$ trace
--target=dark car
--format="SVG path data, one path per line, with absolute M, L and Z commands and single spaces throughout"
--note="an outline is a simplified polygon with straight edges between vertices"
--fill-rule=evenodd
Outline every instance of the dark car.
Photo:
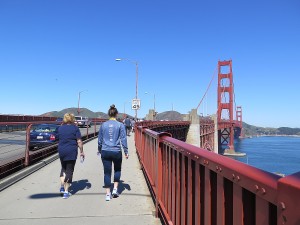
M 58 129 L 60 125 L 54 124 L 40 124 L 36 126 L 35 126 L 33 130 L 30 133 L 30 141 L 29 146 L 30 150 L 32 150 L 36 148 L 45 147 L 55 143 L 58 142 Z
M 63 122 L 63 118 L 59 117 L 56 119 L 56 122 Z

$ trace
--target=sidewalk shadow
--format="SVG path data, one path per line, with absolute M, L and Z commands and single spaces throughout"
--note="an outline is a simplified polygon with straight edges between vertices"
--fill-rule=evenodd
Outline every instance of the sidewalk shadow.
M 120 194 L 124 191 L 126 190 L 131 191 L 131 188 L 129 184 L 123 182 L 125 181 L 121 180 L 120 181 L 118 187 L 118 191 Z
M 39 199 L 54 198 L 61 197 L 59 192 L 59 194 L 57 193 L 40 193 L 38 194 L 34 194 L 29 196 L 30 199 Z
M 90 189 L 92 185 L 91 186 L 91 182 L 90 184 L 87 179 L 82 179 L 84 180 L 74 181 L 73 181 L 69 189 L 69 192 L 74 195 L 75 194 L 79 191 L 81 191 L 85 189 Z
M 91 183 L 89 183 L 87 179 L 82 179 L 84 180 L 74 181 L 73 181 L 69 189 L 69 192 L 73 195 L 80 191 L 84 190 L 85 188 L 88 189 L 92 187 Z M 54 198 L 61 197 L 61 193 L 40 193 L 38 194 L 34 194 L 29 196 L 29 198 L 33 199 L 37 199 Z

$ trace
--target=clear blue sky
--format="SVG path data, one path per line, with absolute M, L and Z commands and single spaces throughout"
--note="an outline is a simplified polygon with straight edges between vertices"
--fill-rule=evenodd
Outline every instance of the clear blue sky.
M 82 91 L 80 105 L 93 111 L 106 112 L 113 102 L 120 111 L 134 115 L 130 102 L 135 96 L 135 64 L 128 61 L 115 62 L 115 58 L 125 58 L 137 61 L 139 66 L 138 96 L 141 100 L 141 108 L 138 112 L 138 117 L 144 117 L 155 101 L 157 112 L 174 110 L 184 114 L 197 107 L 216 69 L 218 61 L 232 59 L 234 84 L 235 104 L 243 107 L 243 121 L 249 124 L 264 127 L 300 127 L 300 4 L 299 0 L 205 1 L 166 1 L 117 0 L 113 1 L 89 0 L 0 0 L 0 55 L 1 101 L 0 114 L 23 114 L 38 115 L 50 111 L 58 111 L 70 107 L 77 107 L 78 93 Z M 206 98 L 197 113 L 212 114 L 217 112 L 217 78 L 216 76 Z

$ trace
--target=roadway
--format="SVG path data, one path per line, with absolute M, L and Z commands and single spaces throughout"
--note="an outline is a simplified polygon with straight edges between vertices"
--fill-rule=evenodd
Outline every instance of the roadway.
M 121 182 L 119 187 L 120 197 L 107 202 L 105 200 L 105 189 L 102 188 L 103 182 L 103 169 L 101 159 L 96 155 L 97 147 L 97 138 L 85 144 L 84 149 L 86 156 L 86 160 L 81 164 L 78 159 L 75 169 L 71 191 L 73 195 L 68 199 L 63 199 L 58 192 L 60 185 L 59 179 L 60 165 L 60 160 L 55 160 L 42 168 L 31 174 L 27 174 L 21 171 L 26 177 L 8 187 L 0 192 L 0 225 L 51 225 L 70 224 L 77 225 L 87 224 L 91 225 L 106 224 L 131 225 L 148 224 L 154 225 L 161 224 L 160 220 L 154 216 L 155 207 L 148 188 L 135 151 L 134 138 L 132 134 L 128 139 L 130 158 L 123 161 L 122 170 Z M 0 186 L 2 181 L 9 180 L 13 183 L 14 175 L 13 176 L 0 180 Z
M 10 162 L 14 160 L 25 156 L 26 140 L 26 131 L 14 131 L 12 132 L 4 132 L 0 133 L 0 165 Z M 94 133 L 95 129 L 95 126 L 90 126 L 92 127 L 88 128 L 88 132 L 89 134 Z M 81 134 L 84 136 L 87 132 L 87 128 L 80 128 Z M 101 125 L 97 125 L 95 130 L 98 131 Z
M 26 131 L 13 131 L 15 132 L 1 133 L 0 134 L 0 165 L 4 164 L 4 162 L 8 161 L 11 159 L 20 157 L 24 157 L 25 153 L 26 139 Z

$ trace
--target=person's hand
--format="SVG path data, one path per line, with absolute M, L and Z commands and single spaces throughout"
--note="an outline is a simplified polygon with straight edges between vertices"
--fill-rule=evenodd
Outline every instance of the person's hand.
M 80 155 L 81 158 L 82 156 L 84 160 L 85 159 L 85 155 L 84 152 L 81 152 Z
M 128 159 L 129 158 L 129 154 L 125 154 L 125 158 Z

